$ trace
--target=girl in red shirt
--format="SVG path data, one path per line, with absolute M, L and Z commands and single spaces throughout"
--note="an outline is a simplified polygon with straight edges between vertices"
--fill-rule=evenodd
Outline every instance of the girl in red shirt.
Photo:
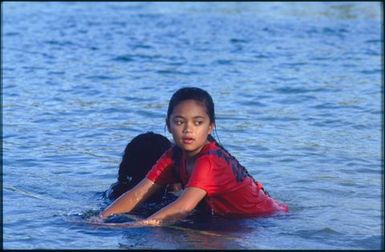
M 167 112 L 166 125 L 176 144 L 163 154 L 144 179 L 131 190 L 122 195 L 98 215 L 103 219 L 111 215 L 128 212 L 147 198 L 164 184 L 181 183 L 184 189 L 179 198 L 147 218 L 132 224 L 133 226 L 148 225 L 160 225 L 171 224 L 189 214 L 200 203 L 213 214 L 225 216 L 248 217 L 270 215 L 279 212 L 288 212 L 288 207 L 270 197 L 263 188 L 262 184 L 254 180 L 244 167 L 226 150 L 215 141 L 211 134 L 215 127 L 215 114 L 213 100 L 207 92 L 199 88 L 187 87 L 178 90 L 171 98 Z

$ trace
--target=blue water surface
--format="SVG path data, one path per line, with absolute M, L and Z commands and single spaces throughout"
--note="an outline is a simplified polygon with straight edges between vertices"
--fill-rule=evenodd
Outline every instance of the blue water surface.
M 383 249 L 383 181 L 382 128 L 383 20 L 382 5 L 378 2 L 288 2 L 94 2 L 3 2 L 2 7 L 3 220 L 3 247 L 7 249 L 75 249 L 155 248 L 166 249 L 283 249 Z M 80 222 L 91 211 L 97 211 L 109 204 L 102 197 L 102 192 L 115 182 L 122 153 L 127 143 L 137 134 L 148 131 L 164 134 L 171 139 L 164 123 L 169 97 L 182 86 L 198 86 L 211 92 L 216 106 L 218 135 L 221 142 L 275 198 L 289 204 L 290 214 L 266 218 L 231 220 L 215 217 L 203 220 L 186 220 L 178 225 L 185 229 L 167 228 L 100 228 Z

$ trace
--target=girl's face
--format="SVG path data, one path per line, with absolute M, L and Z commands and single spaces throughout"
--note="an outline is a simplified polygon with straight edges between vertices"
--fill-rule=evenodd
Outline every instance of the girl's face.
M 169 131 L 173 136 L 175 142 L 187 155 L 191 157 L 199 153 L 200 151 L 207 142 L 207 137 L 212 131 L 215 126 L 214 123 L 210 123 L 210 120 L 204 105 L 194 100 L 186 100 L 181 102 L 174 108 L 169 120 Z

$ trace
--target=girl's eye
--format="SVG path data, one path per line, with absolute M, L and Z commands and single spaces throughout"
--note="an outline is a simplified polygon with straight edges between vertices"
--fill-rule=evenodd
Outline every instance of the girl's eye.
M 174 121 L 176 125 L 182 125 L 183 123 L 183 121 L 181 120 L 176 120 Z
M 203 122 L 204 121 L 196 121 L 195 124 L 197 126 L 201 125 Z

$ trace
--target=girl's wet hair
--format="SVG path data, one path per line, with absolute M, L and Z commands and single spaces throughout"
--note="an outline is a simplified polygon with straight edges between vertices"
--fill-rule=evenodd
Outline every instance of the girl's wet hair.
M 170 99 L 167 113 L 166 122 L 167 127 L 170 128 L 170 117 L 175 107 L 180 103 L 187 100 L 194 100 L 204 105 L 206 109 L 207 114 L 210 120 L 210 123 L 215 123 L 215 114 L 214 103 L 212 98 L 208 92 L 200 88 L 194 87 L 185 87 L 176 91 Z
M 156 134 L 152 132 L 148 132 L 139 135 L 132 139 L 126 146 L 121 162 L 119 166 L 118 181 L 111 185 L 110 189 L 105 192 L 105 196 L 110 199 L 114 200 L 124 193 L 132 188 L 140 182 L 164 152 L 171 147 L 171 142 L 165 137 L 159 134 Z M 166 189 L 164 187 L 148 199 L 147 202 L 157 202 L 161 201 Z

